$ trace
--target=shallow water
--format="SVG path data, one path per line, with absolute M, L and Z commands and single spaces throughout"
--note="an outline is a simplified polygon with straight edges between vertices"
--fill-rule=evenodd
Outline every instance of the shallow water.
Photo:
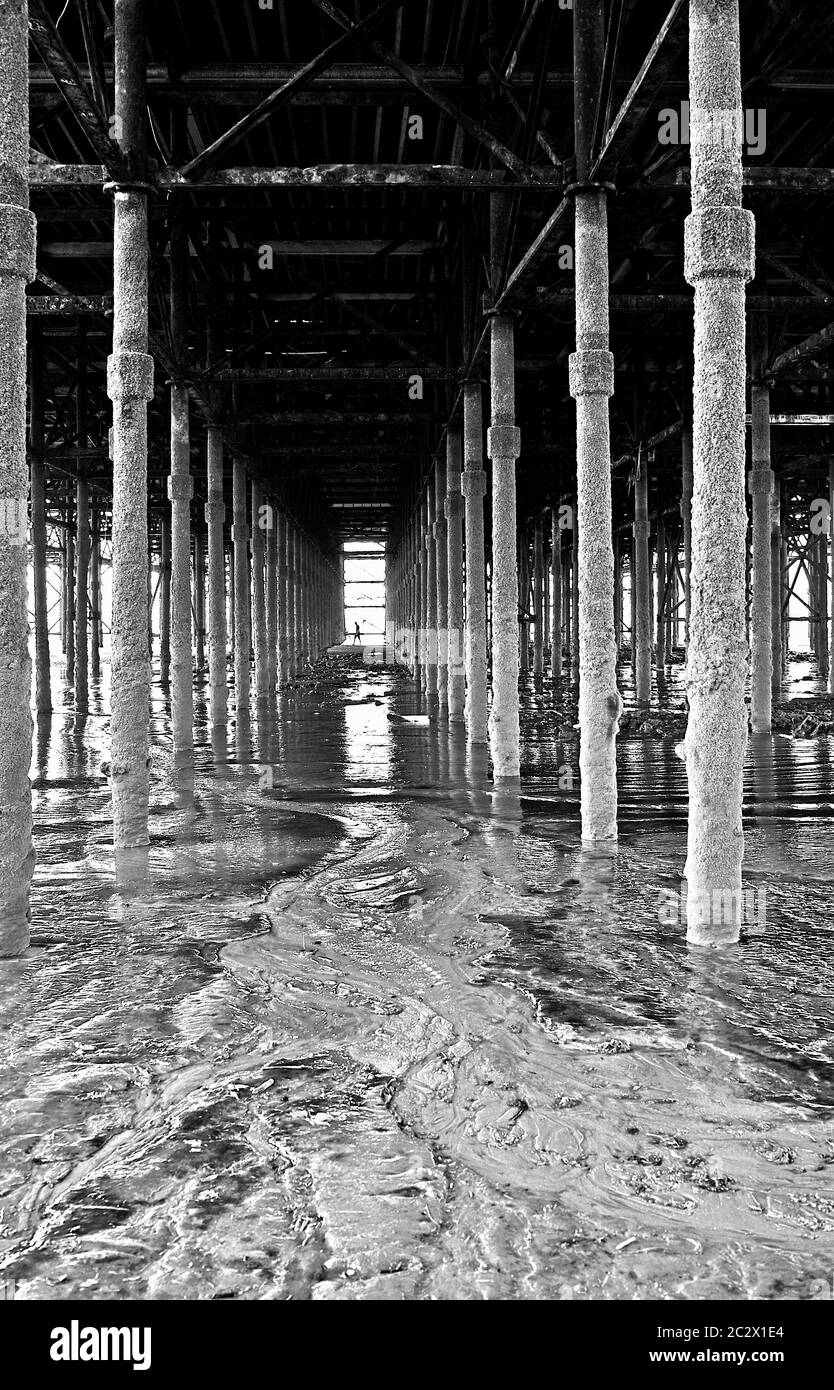
M 3 1064 L 0 1074 L 0 1279 L 15 1279 L 17 1297 L 424 1298 L 809 1298 L 834 1267 L 831 829 L 832 738 L 752 740 L 745 786 L 746 886 L 758 896 L 741 946 L 721 953 L 693 951 L 659 904 L 679 889 L 685 851 L 685 774 L 671 738 L 624 738 L 620 744 L 621 841 L 613 854 L 579 846 L 575 735 L 552 689 L 526 693 L 522 795 L 492 789 L 483 749 L 470 754 L 458 732 L 414 721 L 421 703 L 405 675 L 344 661 L 213 741 L 199 704 L 195 782 L 174 784 L 164 692 L 155 690 L 152 844 L 147 859 L 114 866 L 110 840 L 106 718 L 99 712 L 79 727 L 66 709 L 39 731 L 33 769 L 38 860 L 33 892 L 33 949 L 23 961 L 0 963 Z M 800 670 L 790 694 L 817 693 Z M 680 701 L 679 676 L 671 678 L 668 702 Z

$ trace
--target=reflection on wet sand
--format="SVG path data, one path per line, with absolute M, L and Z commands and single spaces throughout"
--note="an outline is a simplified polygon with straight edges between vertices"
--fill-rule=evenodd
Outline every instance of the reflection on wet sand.
M 624 739 L 618 748 L 622 842 L 604 852 L 579 843 L 578 787 L 560 785 L 558 769 L 579 764 L 575 735 L 552 686 L 526 695 L 522 786 L 492 786 L 486 748 L 468 748 L 464 729 L 406 720 L 420 709 L 405 675 L 342 660 L 224 729 L 211 729 L 200 693 L 195 780 L 173 778 L 165 701 L 154 694 L 151 847 L 115 864 L 109 834 L 106 725 L 95 690 L 83 729 L 64 708 L 37 727 L 34 768 L 37 859 L 31 953 L 0 965 L 2 1015 L 0 1264 L 22 1297 L 427 1298 L 805 1298 L 834 1261 L 831 830 L 831 740 L 753 739 L 746 777 L 746 882 L 768 905 L 735 951 L 687 950 L 682 925 L 657 911 L 661 896 L 679 894 L 685 851 L 686 779 L 672 739 Z

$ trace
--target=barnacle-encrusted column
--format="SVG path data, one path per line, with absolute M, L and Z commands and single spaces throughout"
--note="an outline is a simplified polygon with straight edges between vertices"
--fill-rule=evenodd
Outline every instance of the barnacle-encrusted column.
M 275 693 L 277 685 L 278 661 L 278 555 L 277 510 L 274 499 L 270 498 L 266 514 L 267 526 L 265 535 L 266 539 L 266 618 L 267 640 L 267 685 L 269 694 Z
M 828 583 L 829 566 L 828 562 L 829 548 L 829 536 L 824 530 L 818 537 L 819 578 L 819 673 L 827 688 L 829 675 L 829 616 Z
M 463 646 L 464 632 L 463 566 L 462 540 L 463 500 L 461 488 L 462 440 L 460 424 L 451 424 L 447 432 L 447 452 L 445 512 L 447 523 L 448 641 L 447 667 L 448 671 L 448 711 L 450 723 L 461 723 L 465 716 L 465 672 Z
M 195 637 L 195 671 L 202 676 L 205 666 L 205 546 L 203 529 L 198 525 L 194 529 L 194 615 Z
M 148 315 L 148 223 L 147 192 L 140 186 L 121 185 L 114 188 L 114 261 L 113 350 L 107 365 L 107 391 L 113 403 L 112 625 L 111 632 L 111 780 L 114 820 L 114 843 L 116 852 L 148 844 L 150 659 L 148 639 L 147 434 L 147 402 L 153 397 L 153 362 L 147 351 Z M 115 0 L 115 130 L 124 153 L 138 177 L 144 173 L 146 119 L 144 6 L 141 0 Z
M 412 516 L 409 532 L 411 635 L 410 662 L 413 677 L 417 685 L 422 688 L 422 671 L 423 663 L 421 617 L 421 575 L 420 552 L 420 505 L 419 500 Z
M 830 609 L 831 617 L 828 675 L 828 693 L 834 695 L 834 543 L 832 543 L 832 583 Z M 829 516 L 834 518 L 834 460 L 829 463 Z M 774 684 L 776 679 L 776 651 L 775 642 L 777 627 L 777 619 L 780 615 L 780 608 L 774 607 Z M 778 505 L 774 507 L 775 523 L 778 528 L 779 521 L 779 510 Z M 779 577 L 779 571 L 778 566 L 775 571 L 774 588 Z M 780 674 L 781 680 L 781 640 L 779 650 Z M 774 554 L 778 557 L 778 551 L 774 550 Z M 778 600 L 781 606 L 781 593 Z M 778 529 L 775 536 L 779 536 Z M 776 494 L 778 500 L 778 487 Z
M 40 331 L 35 331 L 30 346 L 30 414 L 29 435 L 30 453 L 31 533 L 33 576 L 35 642 L 35 706 L 38 713 L 49 713 L 52 708 L 47 577 L 47 550 L 44 454 L 45 429 L 44 418 L 44 383 L 42 341 Z
M 486 474 L 483 468 L 483 431 L 481 385 L 476 380 L 464 383 L 464 471 L 460 480 L 465 507 L 465 673 L 466 685 L 465 714 L 469 744 L 487 744 L 487 704 L 486 611 L 484 529 L 484 500 L 486 493 Z
M 771 630 L 772 652 L 772 691 L 777 697 L 781 688 L 783 666 L 782 633 L 782 551 L 781 516 L 781 487 L 779 478 L 774 471 L 774 482 L 771 497 Z M 832 501 L 834 501 L 834 486 L 832 486 Z
M 580 642 L 579 617 L 579 560 L 578 519 L 578 499 L 576 500 L 575 517 L 572 541 L 571 566 L 571 603 L 573 618 L 571 634 L 571 653 L 572 683 L 578 687 L 580 675 L 580 662 L 579 658 Z
M 695 289 L 695 333 L 692 542 L 692 606 L 687 688 L 690 709 L 686 740 L 686 764 L 689 789 L 687 936 L 692 943 L 717 945 L 738 940 L 741 925 L 742 787 L 748 723 L 744 697 L 747 662 L 745 623 L 745 426 L 746 406 L 745 287 L 754 270 L 754 218 L 742 205 L 739 0 L 690 0 L 690 102 L 692 211 L 685 228 L 685 276 Z
M 160 680 L 163 686 L 168 686 L 170 682 L 170 668 L 171 586 L 171 537 L 170 514 L 163 511 L 160 528 L 160 539 L 158 581 L 159 607 L 159 648 Z M 149 612 L 151 608 L 153 594 L 149 592 Z M 149 642 L 152 651 L 152 627 Z M 149 560 L 149 568 L 153 564 Z
M 75 686 L 75 712 L 84 715 L 88 713 L 89 672 L 88 595 L 91 542 L 89 484 L 80 465 L 76 486 L 76 574 L 75 597 L 76 661 Z
M 70 495 L 67 500 L 64 557 L 64 588 L 62 597 L 64 613 L 64 648 L 66 656 L 65 669 L 66 682 L 74 686 L 75 677 L 75 535 L 74 500 Z
M 530 588 L 529 557 L 529 541 L 525 522 L 518 528 L 517 558 L 519 663 L 520 671 L 526 673 L 529 668 L 529 610 Z
M 446 489 L 446 457 L 438 456 L 435 460 L 434 482 L 435 488 L 434 527 L 435 553 L 437 654 L 437 690 L 440 715 L 444 718 L 448 716 L 448 679 L 449 645 L 447 523 L 445 511 Z
M 488 454 L 492 463 L 492 702 L 489 718 L 489 730 L 494 779 L 498 782 L 517 778 L 519 774 L 519 602 L 516 541 L 516 461 L 520 453 L 520 432 L 515 422 L 514 320 L 510 314 L 494 314 L 491 319 L 491 423 L 488 433 Z
M 252 616 L 254 635 L 255 675 L 256 696 L 258 703 L 266 702 L 269 692 L 269 671 L 265 579 L 265 528 L 263 523 L 268 519 L 268 514 L 263 509 L 263 494 L 260 482 L 253 478 L 251 486 L 252 530 L 251 548 L 252 568 Z
M 632 613 L 632 633 L 636 699 L 639 707 L 648 708 L 651 698 L 651 634 L 649 541 L 650 527 L 648 515 L 648 487 L 646 457 L 641 453 L 637 462 L 634 481 L 633 564 L 631 603 Z
M 295 558 L 295 528 L 294 523 L 287 515 L 285 540 L 286 550 L 286 652 L 285 681 L 290 681 L 297 668 L 296 621 Z
M 419 525 L 417 537 L 417 555 L 419 590 L 418 629 L 418 640 L 420 683 L 423 691 L 427 693 L 429 684 L 428 619 L 428 606 L 427 569 L 428 561 L 426 543 L 428 501 L 425 491 L 421 494 L 419 505 Z
M 544 666 L 544 543 L 543 517 L 538 513 L 534 526 L 533 553 L 533 585 L 534 635 L 534 676 L 538 678 L 542 677 Z
M 667 608 L 668 596 L 666 592 L 667 576 L 667 554 L 665 522 L 659 510 L 657 521 L 656 552 L 656 580 L 657 584 L 656 625 L 656 674 L 659 681 L 663 679 L 667 655 L 666 647 L 667 625 Z
M 207 431 L 207 500 L 205 506 L 205 516 L 207 528 L 208 570 L 208 634 L 210 713 L 212 725 L 225 725 L 227 717 L 227 642 L 224 533 L 225 507 L 223 497 L 223 442 L 221 428 L 210 424 Z
M 755 316 L 752 323 L 751 350 L 752 469 L 749 478 L 749 486 L 752 497 L 752 559 L 750 633 L 751 653 L 751 725 L 753 733 L 769 733 L 771 729 L 772 707 L 772 661 L 771 518 L 774 475 L 771 466 L 770 387 L 761 377 L 766 367 L 767 351 L 767 323 L 761 316 Z
M 559 508 L 558 503 L 551 510 L 551 566 L 552 588 L 551 625 L 550 639 L 551 643 L 551 674 L 554 679 L 560 679 L 562 672 L 562 578 L 561 533 L 559 522 Z
M 292 537 L 292 588 L 293 592 L 292 605 L 293 622 L 292 667 L 294 673 L 298 672 L 303 663 L 302 628 L 302 565 L 301 560 L 302 552 L 301 537 L 297 526 L 293 522 Z
M 615 650 L 617 661 L 622 645 L 623 589 L 623 568 L 620 532 L 615 530 L 612 537 L 613 545 L 614 573 L 614 628 Z
M 247 522 L 247 479 L 245 462 L 236 457 L 233 464 L 233 518 L 232 537 L 234 545 L 234 629 L 235 635 L 234 658 L 235 706 L 238 711 L 250 711 L 250 678 L 251 632 L 249 563 L 249 528 Z
M 27 44 L 28 8 L 24 0 L 5 0 L 0 11 L 0 321 L 3 349 L 0 359 L 0 491 L 8 524 L 0 528 L 0 812 L 0 958 L 23 954 L 29 944 L 29 888 L 33 865 L 31 794 L 28 776 L 32 738 L 32 721 L 29 707 L 31 670 L 28 644 L 26 515 L 27 509 L 26 416 L 26 322 L 25 285 L 35 276 L 35 218 L 28 210 L 28 89 Z
M 171 715 L 175 761 L 182 764 L 190 763 L 193 750 L 193 682 L 191 562 L 191 503 L 194 488 L 190 468 L 189 388 L 181 377 L 170 382 L 170 473 L 167 483 L 170 512 L 170 637 Z M 178 217 L 172 226 L 170 238 L 170 324 L 174 359 L 180 374 L 187 356 L 188 260 L 189 253 L 187 230 L 182 218 Z
M 290 640 L 289 619 L 289 566 L 288 559 L 289 527 L 286 513 L 279 508 L 276 512 L 276 530 L 278 581 L 278 663 L 276 677 L 276 684 L 279 689 L 285 685 L 289 677 Z
M 429 478 L 426 487 L 425 548 L 426 562 L 426 690 L 429 711 L 434 714 L 438 687 L 438 618 L 436 572 L 436 551 L 434 530 L 435 516 L 435 492 L 433 479 Z
M 685 639 L 688 648 L 691 613 L 691 513 L 693 482 L 692 459 L 692 429 L 690 420 L 685 417 L 682 430 L 682 480 L 680 509 L 682 521 L 683 547 L 683 564 L 685 607 Z
M 577 514 L 579 585 L 577 616 L 579 643 L 579 701 L 582 838 L 588 841 L 614 840 L 617 834 L 616 736 L 622 704 L 616 683 L 616 646 L 614 636 L 614 568 L 612 538 L 610 440 L 608 399 L 614 390 L 614 360 L 609 348 L 608 284 L 608 243 L 606 193 L 600 188 L 578 188 L 575 197 L 575 258 L 577 349 L 570 359 L 570 390 L 577 403 Z
M 90 611 L 91 629 L 90 672 L 92 679 L 99 680 L 101 673 L 101 579 L 100 575 L 101 561 L 101 512 L 97 506 L 93 509 L 92 518 L 91 551 L 90 562 Z

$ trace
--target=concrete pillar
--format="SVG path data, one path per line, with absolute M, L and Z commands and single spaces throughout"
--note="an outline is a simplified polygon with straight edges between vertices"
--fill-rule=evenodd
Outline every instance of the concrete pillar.
M 819 580 L 819 673 L 827 689 L 829 676 L 829 606 L 828 602 L 829 580 L 828 570 L 829 540 L 827 532 L 822 532 L 818 538 Z
M 771 640 L 772 662 L 772 691 L 777 697 L 781 688 L 783 665 L 782 634 L 781 515 L 780 484 L 778 477 L 774 473 L 774 484 L 771 496 Z
M 30 453 L 31 533 L 34 603 L 35 649 L 35 708 L 39 714 L 51 712 L 52 706 L 48 605 L 46 508 L 44 462 L 45 435 L 44 420 L 44 379 L 41 335 L 39 331 L 32 338 L 30 360 Z
M 203 529 L 199 525 L 194 528 L 194 614 L 195 636 L 195 665 L 197 673 L 202 675 L 205 668 L 205 543 Z
M 657 597 L 655 618 L 656 622 L 656 672 L 658 681 L 663 679 L 667 656 L 667 567 L 666 527 L 663 517 L 658 512 L 656 547 L 656 573 Z
M 113 403 L 113 513 L 112 536 L 113 570 L 111 648 L 111 781 L 116 851 L 148 844 L 148 767 L 150 672 L 147 626 L 147 403 L 153 396 L 153 362 L 147 351 L 148 309 L 148 218 L 146 193 L 139 184 L 114 190 L 114 278 L 113 351 L 108 360 L 108 393 Z M 140 178 L 144 171 L 146 122 L 144 5 L 138 0 L 115 0 L 115 126 L 122 149 Z
M 771 733 L 773 658 L 771 560 L 771 526 L 773 475 L 771 461 L 770 388 L 761 378 L 767 364 L 768 337 L 766 319 L 754 315 L 751 332 L 752 466 L 748 484 L 752 498 L 752 552 L 750 626 L 751 661 L 750 690 L 751 699 L 750 716 L 753 733 Z
M 621 540 L 619 531 L 614 531 L 612 538 L 614 570 L 614 626 L 615 656 L 618 661 L 622 643 L 623 617 L 623 566 L 621 550 Z
M 638 460 L 634 486 L 635 516 L 633 530 L 632 618 L 636 697 L 639 707 L 648 708 L 651 700 L 651 636 L 649 538 L 650 526 L 648 516 L 648 481 L 646 460 L 642 455 Z
M 754 218 L 741 204 L 741 99 L 738 0 L 690 0 L 690 101 L 692 210 L 685 229 L 685 276 L 695 289 L 695 335 L 692 542 L 692 609 L 687 684 L 690 711 L 686 739 L 689 798 L 687 938 L 692 943 L 717 945 L 738 940 L 741 922 L 742 789 L 748 718 L 744 699 L 747 662 L 745 627 L 745 545 L 747 522 L 744 496 L 746 408 L 745 285 L 754 272 Z M 737 123 L 736 139 L 716 138 L 716 131 L 726 132 L 728 112 Z
M 234 660 L 235 704 L 237 711 L 250 711 L 250 680 L 251 634 L 249 561 L 249 527 L 247 523 L 247 484 L 246 467 L 243 461 L 237 458 L 233 462 L 233 521 L 232 536 L 234 547 L 234 625 L 235 637 Z
M 427 498 L 424 492 L 419 501 L 419 519 L 417 539 L 417 555 L 419 590 L 418 636 L 420 678 L 421 687 L 424 693 L 428 692 L 429 674 L 427 580 L 427 553 L 425 544 L 427 524 Z
M 464 471 L 460 480 L 465 508 L 465 647 L 464 651 L 466 687 L 465 714 L 469 744 L 486 744 L 488 735 L 487 706 L 486 619 L 484 529 L 484 500 L 486 493 L 486 474 L 483 468 L 483 432 L 481 387 L 479 382 L 469 381 L 464 384 Z
M 492 704 L 489 717 L 490 744 L 495 782 L 516 779 L 519 774 L 519 601 L 516 550 L 516 461 L 520 453 L 520 432 L 515 423 L 514 321 L 510 315 L 493 315 L 491 322 L 491 425 L 488 432 L 488 453 L 492 463 Z
M 205 506 L 208 558 L 208 631 L 210 716 L 213 725 L 225 725 L 227 718 L 227 656 L 226 589 L 224 534 L 225 508 L 223 498 L 223 446 L 222 433 L 217 426 L 209 425 L 207 432 L 207 500 Z
M 518 628 L 519 668 L 523 674 L 529 670 L 530 604 L 529 542 L 526 524 L 522 523 L 518 529 L 517 554 L 518 609 L 517 616 Z
M 425 502 L 425 528 L 424 533 L 426 588 L 426 613 L 425 617 L 426 639 L 426 690 L 430 712 L 434 713 L 434 704 L 438 689 L 438 622 L 436 566 L 436 548 L 434 532 L 435 514 L 435 489 L 431 477 L 426 485 Z
M 437 687 L 439 710 L 442 718 L 448 717 L 448 699 L 449 645 L 447 523 L 445 509 L 447 487 L 446 478 L 447 468 L 445 455 L 435 458 L 434 483 L 435 490 L 434 511 L 437 653 Z
M 290 603 L 289 586 L 289 560 L 288 556 L 289 530 L 287 517 L 282 510 L 277 510 L 276 517 L 277 567 L 278 571 L 278 660 L 276 682 L 278 689 L 282 688 L 289 679 L 290 661 L 290 650 L 289 607 Z
M 553 591 L 551 610 L 551 672 L 553 679 L 560 679 L 562 674 L 562 576 L 561 531 L 559 524 L 559 503 L 551 510 L 551 572 Z
M 301 557 L 302 551 L 301 538 L 297 527 L 293 523 L 293 546 L 292 577 L 293 597 L 292 601 L 293 623 L 293 636 L 292 659 L 293 673 L 298 672 L 301 668 L 304 660 L 302 637 L 302 578 Z
M 170 637 L 171 615 L 171 527 L 170 514 L 167 510 L 162 513 L 160 529 L 160 543 L 158 581 L 159 607 L 159 642 L 160 680 L 163 686 L 170 686 L 170 658 L 171 648 Z
M 782 675 L 783 681 L 788 678 L 789 670 L 791 627 L 789 615 L 789 605 L 790 597 L 788 549 L 787 540 L 787 512 L 782 508 L 781 513 L 780 574 L 780 606 L 782 637 Z
M 682 430 L 682 463 L 681 510 L 683 541 L 683 566 L 685 609 L 685 644 L 688 650 L 691 615 L 691 516 L 693 481 L 692 458 L 692 428 L 690 419 L 685 417 Z
M 286 679 L 291 680 L 296 671 L 298 661 L 296 631 L 295 555 L 295 525 L 288 516 L 287 521 L 286 543 L 287 563 L 286 568 L 287 598 L 286 602 L 287 624 L 287 654 Z
M 268 525 L 265 531 L 266 561 L 265 588 L 267 659 L 267 686 L 269 694 L 273 694 L 277 686 L 278 658 L 278 563 L 277 510 L 274 504 L 274 500 L 270 498 L 265 515 Z
M 610 434 L 608 399 L 614 391 L 614 360 L 609 348 L 608 273 L 608 228 L 606 194 L 602 188 L 579 187 L 575 194 L 576 350 L 569 361 L 570 391 L 577 403 L 577 476 L 579 700 L 582 840 L 605 841 L 617 838 L 616 736 L 622 703 L 616 684 L 616 647 L 614 635 L 614 566 L 612 536 Z M 578 180 L 588 179 L 590 147 L 588 125 L 592 104 L 579 105 L 586 88 L 597 89 L 602 52 L 602 7 L 579 0 L 574 14 L 574 58 L 577 88 L 575 131 Z
M 84 715 L 88 713 L 89 681 L 88 600 L 89 567 L 90 557 L 90 520 L 89 487 L 85 477 L 80 474 L 76 483 L 76 564 L 75 607 L 76 650 L 75 689 L 75 712 Z
M 254 638 L 256 696 L 258 703 L 265 703 L 268 698 L 270 687 L 270 668 L 268 652 L 265 575 L 265 529 L 263 523 L 268 514 L 263 510 L 263 494 L 260 482 L 253 478 L 251 486 L 252 528 L 251 554 L 252 558 L 252 611 Z
M 571 560 L 571 584 L 570 597 L 572 613 L 571 640 L 571 662 L 572 684 L 578 685 L 580 674 L 580 638 L 579 615 L 579 564 L 580 546 L 578 520 L 578 498 L 575 508 L 575 519 L 572 537 Z
M 305 630 L 306 604 L 305 541 L 300 531 L 295 531 L 295 569 L 296 665 L 298 670 L 303 670 L 307 659 L 306 634 Z
M 171 716 L 175 762 L 185 764 L 190 763 L 193 751 L 193 682 L 191 560 L 191 502 L 194 490 L 190 467 L 190 423 L 188 386 L 181 380 L 173 380 L 170 386 L 170 474 L 166 485 L 170 506 L 170 620 L 169 635 L 171 682 Z M 182 218 L 176 217 L 170 233 L 170 323 L 174 360 L 181 372 L 187 359 L 187 332 L 189 253 L 187 229 Z
M 154 565 L 153 540 L 150 534 L 151 521 L 149 516 L 148 521 L 147 589 L 147 640 L 149 659 L 152 665 L 153 653 L 153 606 L 157 592 L 161 587 L 161 578 L 163 567 L 163 541 L 160 539 L 160 555 L 159 564 L 156 574 L 158 580 L 155 588 L 154 583 Z
M 834 547 L 832 547 L 832 569 L 831 580 L 832 584 L 830 606 L 831 625 L 829 643 L 828 684 L 828 693 L 834 695 Z M 829 463 L 829 516 L 834 519 L 834 460 Z
M 315 658 L 313 631 L 313 609 L 314 597 L 313 558 L 312 549 L 309 542 L 305 538 L 304 549 L 304 582 L 303 586 L 304 616 L 303 628 L 304 634 L 304 646 L 307 663 L 311 663 Z
M 228 571 L 226 584 L 227 602 L 227 619 L 229 639 L 229 646 L 234 671 L 234 655 L 236 647 L 235 640 L 235 605 L 234 582 L 234 564 L 233 545 L 230 545 L 225 552 L 225 563 Z
M 463 646 L 464 634 L 463 562 L 462 543 L 463 501 L 461 490 L 462 442 L 461 427 L 453 423 L 447 430 L 446 491 L 445 511 L 447 526 L 447 605 L 448 645 L 447 651 L 448 715 L 451 723 L 461 723 L 465 716 L 465 671 Z
M 101 655 L 102 637 L 101 612 L 101 512 L 97 505 L 93 508 L 92 519 L 90 570 L 91 636 L 91 654 L 90 671 L 92 679 L 99 680 L 101 675 Z
M 75 522 L 73 501 L 68 497 L 66 513 L 67 521 L 65 536 L 64 589 L 63 597 L 64 615 L 64 634 L 66 659 L 65 666 L 65 673 L 67 684 L 74 685 L 75 679 L 75 545 L 75 536 L 74 532 Z
M 536 518 L 534 528 L 533 555 L 534 564 L 533 585 L 534 643 L 534 659 L 533 664 L 534 676 L 540 679 L 543 673 L 544 663 L 544 549 L 543 519 L 540 513 Z
M 28 110 L 27 5 L 20 0 L 4 5 L 0 34 L 0 68 L 3 90 L 0 99 L 0 322 L 3 349 L 0 355 L 0 493 L 8 523 L 0 528 L 0 835 L 0 957 L 18 956 L 29 944 L 29 887 L 33 865 L 31 794 L 28 776 L 32 739 L 30 700 L 31 666 L 28 647 L 26 512 L 27 508 L 26 419 L 26 323 L 25 286 L 35 276 L 35 218 L 28 210 Z

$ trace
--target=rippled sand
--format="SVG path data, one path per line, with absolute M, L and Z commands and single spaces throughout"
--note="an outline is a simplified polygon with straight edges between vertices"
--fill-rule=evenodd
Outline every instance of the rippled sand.
M 580 849 L 577 792 L 558 784 L 577 751 L 548 690 L 526 696 L 523 794 L 493 791 L 483 753 L 470 757 L 460 735 L 403 718 L 419 710 L 406 677 L 346 659 L 277 701 L 224 742 L 202 730 L 195 781 L 173 791 L 165 711 L 156 692 L 153 843 L 147 862 L 112 865 L 104 716 L 77 727 L 66 712 L 41 731 L 34 769 L 37 840 L 33 949 L 24 961 L 0 963 L 3 1045 L 0 1092 L 0 1279 L 15 1279 L 17 1297 L 380 1298 L 810 1298 L 834 1269 L 832 740 L 756 739 L 748 758 L 746 886 L 767 900 L 739 948 L 719 954 L 687 950 L 679 923 L 658 920 L 659 895 L 679 890 L 685 850 L 685 777 L 671 739 L 624 739 L 620 747 L 621 843 L 613 855 Z

